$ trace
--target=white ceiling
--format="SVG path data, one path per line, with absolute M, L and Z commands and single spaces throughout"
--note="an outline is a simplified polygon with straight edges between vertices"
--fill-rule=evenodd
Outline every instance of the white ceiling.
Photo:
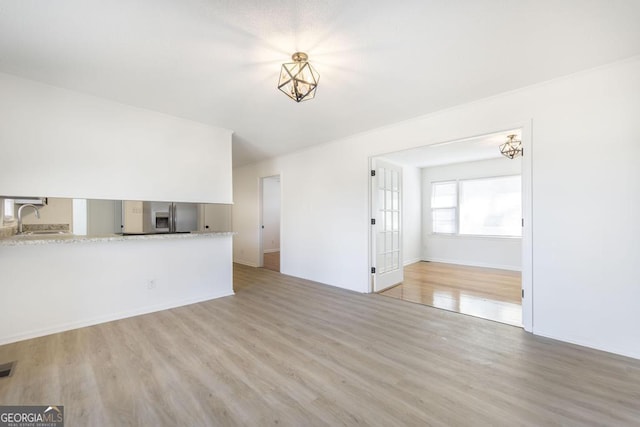
M 234 130 L 234 164 L 239 165 L 323 142 L 639 54 L 640 48 L 640 1 L 634 0 L 450 0 L 363 1 L 359 0 L 0 0 L 0 71 Z M 321 77 L 316 99 L 297 104 L 275 89 L 280 65 L 296 50 L 306 51 Z
M 516 129 L 462 140 L 443 143 L 390 153 L 379 157 L 400 165 L 422 168 L 474 161 L 501 158 L 502 156 L 498 147 L 506 141 L 507 135 L 515 134 L 519 140 L 521 137 L 521 129 Z M 502 157 L 507 161 L 518 161 L 519 158 L 512 160 Z

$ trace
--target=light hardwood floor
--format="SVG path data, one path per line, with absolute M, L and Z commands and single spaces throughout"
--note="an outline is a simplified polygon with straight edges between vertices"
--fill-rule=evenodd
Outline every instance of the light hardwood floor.
M 0 347 L 0 361 L 19 360 L 13 377 L 0 379 L 0 404 L 64 404 L 68 426 L 189 425 L 289 425 L 293 426 L 340 425 L 454 425 L 534 425 L 638 425 L 640 414 L 640 361 L 533 336 L 520 329 L 378 295 L 364 295 L 286 276 L 264 269 L 235 266 L 236 295 L 193 305 L 53 335 Z
M 273 271 L 280 272 L 280 251 L 277 252 L 263 253 L 263 267 Z
M 433 262 L 419 262 L 404 267 L 404 279 L 401 284 L 382 292 L 382 295 L 456 312 L 522 327 L 521 286 L 521 273 L 514 271 L 458 265 Z

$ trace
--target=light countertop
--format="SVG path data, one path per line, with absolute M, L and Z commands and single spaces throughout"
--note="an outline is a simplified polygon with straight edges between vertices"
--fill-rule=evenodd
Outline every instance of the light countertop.
M 114 234 L 94 236 L 86 236 L 70 234 L 37 235 L 14 235 L 10 237 L 0 238 L 0 246 L 12 246 L 31 245 L 54 244 L 87 243 L 110 241 L 154 240 L 170 240 L 181 239 L 204 238 L 213 238 L 218 237 L 233 236 L 236 232 L 194 232 L 190 233 L 167 233 L 163 234 L 123 235 Z

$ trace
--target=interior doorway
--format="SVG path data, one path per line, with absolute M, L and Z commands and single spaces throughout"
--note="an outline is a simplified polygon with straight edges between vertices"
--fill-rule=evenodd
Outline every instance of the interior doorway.
M 531 157 L 526 155 L 511 159 L 500 153 L 500 146 L 512 135 L 521 140 L 524 153 L 530 153 L 531 135 L 531 123 L 523 123 L 520 127 L 494 133 L 386 154 L 371 159 L 372 170 L 377 161 L 386 161 L 402 166 L 404 174 L 401 235 L 404 277 L 396 286 L 379 293 L 383 295 L 518 326 L 530 331 L 532 327 L 531 190 Z M 377 292 L 375 285 L 378 260 L 376 246 L 379 241 L 372 225 L 370 245 L 370 262 L 372 269 L 372 291 Z M 375 179 L 372 179 L 371 198 L 372 219 L 378 204 L 374 195 Z
M 280 272 L 280 263 L 281 249 L 280 245 L 281 229 L 281 180 L 280 175 L 261 178 L 261 266 L 266 269 Z

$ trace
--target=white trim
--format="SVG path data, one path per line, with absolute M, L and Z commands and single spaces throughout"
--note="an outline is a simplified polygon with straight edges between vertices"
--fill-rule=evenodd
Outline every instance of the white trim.
M 403 266 L 407 266 L 411 264 L 417 263 L 422 261 L 422 259 L 420 258 L 412 258 L 414 259 L 407 260 L 403 260 Z
M 548 339 L 552 339 L 561 342 L 568 343 L 605 352 L 609 353 L 614 355 L 623 356 L 635 359 L 640 359 L 640 353 L 629 352 L 618 347 L 612 347 L 609 345 L 598 345 L 591 342 L 586 341 L 582 339 L 567 338 L 566 336 L 557 336 L 536 330 L 535 335 Z
M 375 156 L 370 156 L 368 159 L 368 164 L 369 166 L 367 171 L 368 183 L 368 204 L 366 213 L 367 217 L 366 224 L 367 224 L 368 248 L 367 246 L 368 252 L 367 256 L 368 262 L 369 286 L 369 293 L 375 293 L 375 273 L 372 271 L 375 267 L 376 260 L 374 259 L 375 253 L 375 228 L 371 226 L 371 219 L 374 218 L 373 214 L 375 209 L 374 204 L 374 185 L 373 187 L 374 177 L 371 172 L 376 170 L 375 160 Z
M 223 297 L 234 295 L 233 291 L 229 292 L 225 292 L 209 294 L 204 296 L 190 298 L 178 301 L 173 301 L 132 310 L 114 313 L 76 322 L 69 322 L 56 325 L 49 327 L 0 338 L 0 345 L 3 345 L 24 340 L 67 331 L 108 322 L 136 316 L 165 310 L 216 299 Z
M 277 249 L 268 249 L 263 251 L 263 253 L 271 253 L 280 252 L 280 248 L 275 248 Z
M 264 229 L 263 227 L 264 223 L 264 179 L 271 178 L 279 177 L 280 193 L 280 216 L 279 220 L 280 224 L 280 244 L 282 245 L 282 202 L 283 198 L 282 185 L 282 172 L 258 177 L 258 186 L 259 208 L 259 257 L 257 266 L 252 263 L 247 263 L 247 264 L 240 262 L 242 264 L 254 267 L 264 267 L 264 254 L 269 252 L 269 250 L 264 250 L 264 241 L 263 237 Z M 270 251 L 276 251 L 275 249 Z
M 78 199 L 74 198 L 72 201 L 72 222 L 71 229 L 74 235 L 81 235 L 86 236 L 88 233 L 88 208 L 87 199 Z
M 498 269 L 514 271 L 521 271 L 521 268 L 519 266 L 496 264 L 479 262 L 456 260 L 452 259 L 438 258 L 426 258 L 421 261 L 444 263 L 456 265 L 478 267 Z
M 256 263 L 245 259 L 234 259 L 233 262 L 239 264 L 251 267 L 258 268 L 261 266 Z
M 522 234 L 522 288 L 524 297 L 522 301 L 522 319 L 524 331 L 535 333 L 534 329 L 533 308 L 533 242 L 532 237 L 533 213 L 533 196 L 532 183 L 533 179 L 532 138 L 532 120 L 530 119 L 520 125 L 522 130 L 521 137 L 523 150 L 523 154 L 521 162 L 522 196 L 522 215 L 524 223 Z
M 259 222 L 258 224 L 259 244 L 258 263 L 256 267 L 263 267 L 264 263 L 263 254 L 264 256 L 264 250 L 263 252 L 264 244 L 263 234 L 264 230 L 263 226 L 264 224 L 264 217 L 263 219 L 264 211 L 264 180 L 266 176 L 258 177 L 258 190 Z
M 424 233 L 434 238 L 461 239 L 487 240 L 517 240 L 515 239 L 521 240 L 523 236 L 510 236 L 488 235 L 460 234 L 448 233 L 441 233 L 430 232 Z

